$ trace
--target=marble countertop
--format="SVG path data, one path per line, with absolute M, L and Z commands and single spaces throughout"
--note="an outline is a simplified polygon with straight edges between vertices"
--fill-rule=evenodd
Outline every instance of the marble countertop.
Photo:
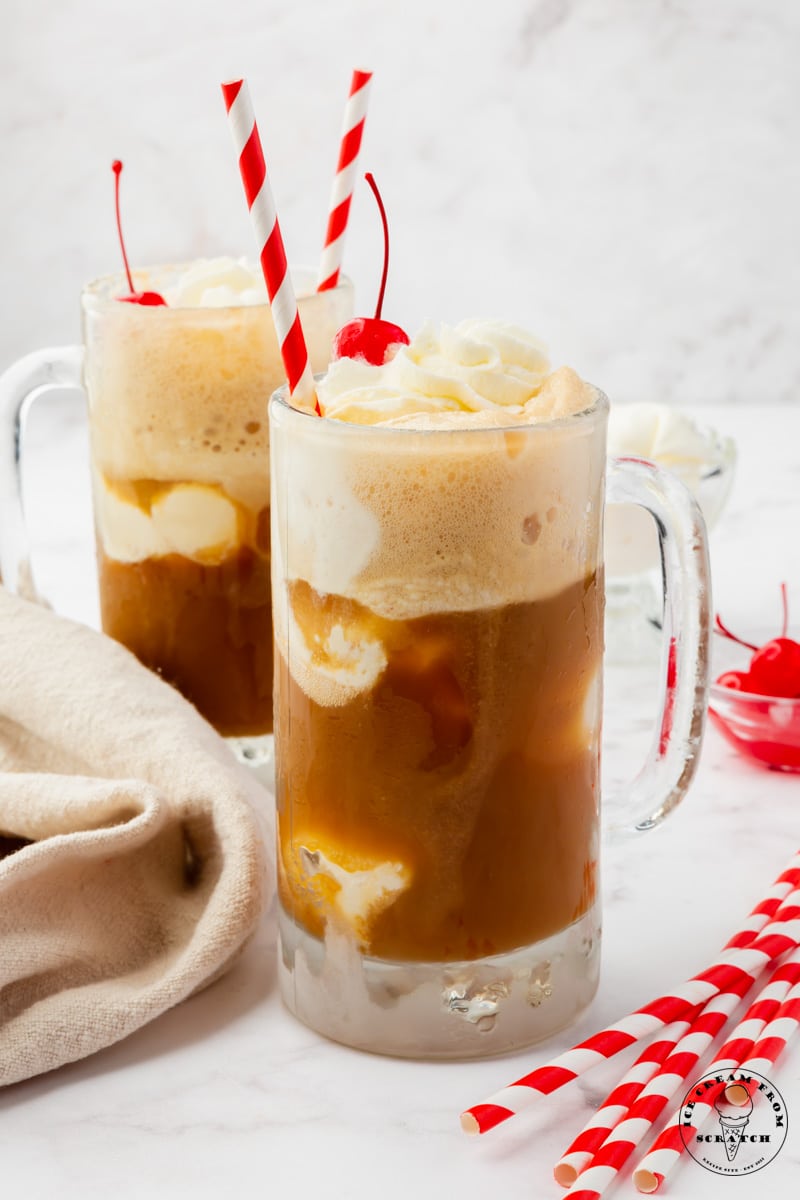
M 367 1197 L 558 1197 L 551 1166 L 622 1071 L 620 1063 L 593 1072 L 482 1139 L 468 1139 L 458 1128 L 459 1111 L 706 966 L 800 844 L 800 778 L 750 767 L 709 728 L 696 781 L 681 808 L 655 832 L 606 848 L 604 862 L 604 957 L 599 995 L 582 1021 L 544 1045 L 504 1059 L 464 1064 L 427 1064 L 370 1057 L 324 1041 L 285 1013 L 275 987 L 275 916 L 267 911 L 257 938 L 227 977 L 123 1042 L 92 1058 L 0 1092 L 4 1195 L 67 1200 L 89 1197 L 139 1198 L 286 1195 L 333 1200 Z M 715 605 L 737 629 L 779 624 L 779 582 L 789 580 L 795 630 L 800 623 L 800 406 L 759 405 L 693 408 L 694 414 L 737 439 L 740 459 L 731 500 L 711 538 Z M 42 581 L 62 611 L 95 622 L 84 428 L 76 405 L 43 407 L 29 436 L 28 498 Z M 762 1174 L 730 1182 L 687 1161 L 672 1178 L 667 1194 L 684 1200 L 781 1194 L 800 1175 L 800 1039 L 773 1072 L 789 1111 L 788 1138 L 778 1158 Z M 607 669 L 605 779 L 611 789 L 633 774 L 646 745 L 654 685 L 654 667 L 610 664 Z M 611 1195 L 636 1196 L 628 1178 Z

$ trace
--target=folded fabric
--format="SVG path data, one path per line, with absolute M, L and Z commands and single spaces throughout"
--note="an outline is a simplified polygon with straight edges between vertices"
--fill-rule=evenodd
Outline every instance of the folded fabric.
M 255 810 L 269 806 L 269 795 L 234 758 L 226 744 L 188 702 L 113 640 L 0 589 L 0 1086 L 71 1062 L 121 1039 L 223 974 L 253 932 L 272 882 Z

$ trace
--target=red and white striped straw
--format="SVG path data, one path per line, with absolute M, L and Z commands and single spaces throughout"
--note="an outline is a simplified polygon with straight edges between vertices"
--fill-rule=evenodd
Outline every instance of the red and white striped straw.
M 338 281 L 341 267 L 345 237 L 357 171 L 357 162 L 361 146 L 367 110 L 372 73 L 354 69 L 343 121 L 339 157 L 331 193 L 328 222 L 319 273 L 318 292 L 335 287 Z
M 240 79 L 221 85 L 245 194 L 257 242 L 261 267 L 268 293 L 274 325 L 291 394 L 296 405 L 313 411 L 315 407 L 314 381 L 273 197 L 254 111 L 246 80 Z
M 647 1045 L 631 1067 L 573 1140 L 554 1167 L 554 1179 L 565 1188 L 570 1187 L 581 1173 L 591 1164 L 597 1152 L 613 1130 L 627 1115 L 630 1108 L 648 1082 L 655 1076 L 678 1042 L 690 1030 L 693 1020 L 700 1015 L 702 1008 L 698 1006 L 683 1020 L 666 1026 L 661 1037 Z
M 664 1025 L 685 1017 L 690 1009 L 706 1002 L 718 992 L 733 990 L 739 982 L 751 984 L 766 965 L 800 943 L 800 889 L 791 892 L 778 910 L 775 917 L 750 946 L 725 950 L 711 966 L 683 984 L 674 992 L 656 999 L 491 1096 L 485 1101 L 466 1110 L 461 1116 L 462 1129 L 471 1134 L 484 1133 L 533 1104 L 540 1096 L 549 1094 L 643 1038 L 649 1037 Z
M 800 952 L 796 952 L 778 968 L 704 1074 L 709 1075 L 737 1069 L 762 1072 L 772 1066 L 800 1024 Z M 714 1111 L 714 1102 L 724 1087 L 724 1083 L 710 1089 L 693 1107 L 691 1124 L 683 1123 L 683 1105 L 673 1113 L 667 1126 L 635 1169 L 633 1179 L 638 1190 L 647 1194 L 657 1191 L 666 1177 L 676 1166 L 686 1149 L 686 1143 L 693 1138 Z
M 611 1184 L 636 1147 L 649 1132 L 670 1099 L 695 1069 L 700 1058 L 709 1048 L 750 987 L 749 981 L 740 981 L 736 988 L 711 998 L 686 1035 L 680 1040 L 659 1071 L 646 1085 L 631 1106 L 626 1116 L 611 1132 L 592 1160 L 566 1194 L 572 1200 L 598 1200 Z
M 660 1037 L 645 1048 L 632 1066 L 568 1147 L 554 1168 L 554 1179 L 564 1187 L 570 1187 L 582 1172 L 591 1165 L 595 1155 L 614 1129 L 626 1118 L 631 1107 L 679 1042 L 689 1031 L 702 1010 L 698 1007 L 683 1020 L 667 1026 Z M 740 930 L 730 939 L 725 948 L 741 947 L 750 944 L 755 937 L 774 916 L 782 901 L 792 889 L 800 884 L 800 853 L 749 914 Z

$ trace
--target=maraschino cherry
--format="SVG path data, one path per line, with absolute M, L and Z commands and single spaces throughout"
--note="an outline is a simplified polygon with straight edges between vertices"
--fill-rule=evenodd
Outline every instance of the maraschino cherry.
M 366 173 L 365 178 L 376 198 L 382 222 L 384 239 L 384 257 L 383 270 L 377 304 L 374 318 L 356 318 L 344 325 L 335 336 L 332 345 L 332 359 L 347 358 L 362 359 L 373 365 L 382 365 L 393 357 L 399 345 L 409 345 L 409 337 L 398 325 L 381 319 L 381 315 L 388 273 L 389 255 L 389 238 L 387 217 L 380 193 L 371 173 Z
M 786 583 L 781 585 L 783 609 L 783 624 L 781 636 L 771 640 L 760 647 L 745 641 L 734 634 L 724 625 L 718 614 L 715 619 L 716 628 L 722 635 L 753 652 L 747 671 L 729 671 L 722 674 L 716 681 L 719 685 L 735 690 L 761 695 L 784 698 L 800 698 L 800 643 L 786 636 L 788 627 L 788 605 Z
M 167 302 L 159 293 L 151 291 L 135 292 L 122 232 L 120 214 L 120 176 L 123 166 L 121 160 L 114 160 L 111 165 L 115 176 L 115 198 L 116 220 L 121 250 L 126 274 L 130 290 L 129 294 L 116 297 L 118 301 L 148 306 L 166 306 Z

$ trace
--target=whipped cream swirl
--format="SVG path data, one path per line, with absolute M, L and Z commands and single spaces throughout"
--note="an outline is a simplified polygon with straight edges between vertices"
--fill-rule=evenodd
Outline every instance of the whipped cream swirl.
M 173 307 L 221 307 L 267 303 L 268 299 L 265 284 L 258 268 L 244 259 L 235 259 L 231 257 L 218 257 L 210 259 L 198 259 L 191 263 L 164 294 L 169 305 Z
M 337 359 L 317 388 L 319 401 L 324 416 L 359 424 L 408 423 L 408 419 L 441 414 L 460 414 L 460 425 L 466 414 L 491 414 L 490 424 L 503 424 L 550 419 L 591 408 L 595 392 L 567 368 L 552 374 L 546 350 L 541 342 L 519 327 L 493 320 L 467 319 L 455 327 L 427 324 L 408 346 L 401 346 L 390 361 L 379 367 L 358 359 Z

